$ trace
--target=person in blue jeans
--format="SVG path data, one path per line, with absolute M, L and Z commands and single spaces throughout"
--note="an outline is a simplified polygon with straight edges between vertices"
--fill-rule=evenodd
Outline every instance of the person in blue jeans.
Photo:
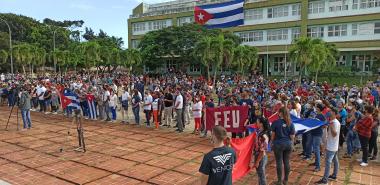
M 267 119 L 263 118 L 264 117 L 260 117 L 256 119 L 256 123 L 258 130 L 257 134 L 256 135 L 256 141 L 258 141 L 254 143 L 253 152 L 253 160 L 254 158 L 253 164 L 253 168 L 255 168 L 258 176 L 258 184 L 261 185 L 265 185 L 267 184 L 266 177 L 266 172 L 265 170 L 268 158 L 266 152 L 268 149 L 268 145 L 271 132 L 270 130 L 270 126 Z
M 321 127 L 319 127 L 310 131 L 310 132 L 312 139 L 312 146 L 315 157 L 315 161 L 312 165 L 316 166 L 315 167 L 314 172 L 319 172 L 320 170 L 320 157 L 321 159 L 320 152 L 320 146 L 322 141 L 323 131 L 322 125 Z M 316 114 L 317 112 L 316 119 L 325 122 L 326 120 L 322 112 L 324 108 L 325 107 L 321 104 L 317 104 L 316 107 Z
M 325 168 L 324 175 L 321 180 L 315 183 L 321 185 L 326 185 L 328 184 L 328 180 L 336 180 L 337 178 L 339 167 L 338 151 L 339 145 L 339 135 L 341 123 L 337 120 L 337 115 L 339 114 L 338 110 L 335 108 L 331 108 L 330 112 L 327 113 L 326 117 L 330 120 L 329 122 L 327 134 L 326 154 L 325 161 Z M 332 175 L 328 175 L 330 174 L 330 166 L 332 162 L 334 165 L 334 170 Z
M 22 118 L 23 122 L 23 128 L 26 129 L 30 129 L 32 125 L 30 116 L 31 102 L 31 97 L 28 91 L 25 86 L 25 88 L 22 91 L 19 103 L 19 108 L 21 111 Z
M 131 100 L 132 104 L 132 109 L 134 116 L 136 125 L 139 125 L 140 123 L 140 105 L 141 99 L 138 93 L 138 90 L 136 89 L 134 89 L 134 93 Z
M 361 147 L 360 142 L 358 138 L 357 132 L 353 130 L 353 129 L 356 124 L 357 120 L 358 120 L 362 117 L 362 113 L 359 111 L 357 111 L 357 106 L 353 105 L 354 106 L 348 106 L 348 108 L 347 108 L 349 112 L 348 116 L 346 120 L 347 124 L 347 134 L 346 138 L 347 150 L 346 154 L 342 157 L 347 158 L 351 158 L 356 150 L 358 152 Z
M 295 134 L 295 127 L 291 120 L 289 112 L 286 107 L 281 107 L 278 113 L 281 118 L 272 123 L 271 127 L 272 131 L 272 137 L 271 135 L 272 144 L 272 148 L 274 152 L 276 162 L 277 180 L 277 185 L 287 185 L 288 180 L 290 171 L 290 165 L 289 161 L 290 159 L 290 155 L 292 151 Z M 284 179 L 283 176 L 283 164 L 284 166 Z

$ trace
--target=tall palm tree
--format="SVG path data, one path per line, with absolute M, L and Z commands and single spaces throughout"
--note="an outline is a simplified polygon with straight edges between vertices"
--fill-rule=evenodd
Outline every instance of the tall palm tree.
M 257 64 L 257 49 L 254 47 L 249 46 L 245 45 L 240 45 L 236 47 L 235 47 L 233 51 L 233 63 L 236 67 L 237 66 L 238 71 L 244 76 L 244 72 L 248 69 L 249 70 L 251 70 L 255 68 Z
M 229 65 L 230 61 L 232 57 L 233 49 L 235 47 L 235 43 L 231 40 L 229 39 L 225 39 L 223 34 L 219 34 L 219 35 L 213 38 L 212 39 L 211 44 L 212 52 L 212 57 L 214 60 L 213 64 L 214 74 L 213 86 L 215 86 L 216 80 L 216 76 L 218 69 L 224 64 L 222 63 Z
M 121 53 L 121 64 L 129 68 L 129 72 L 132 72 L 133 68 L 133 66 L 138 66 L 142 64 L 142 59 L 141 52 L 139 50 L 132 48 L 128 48 L 130 49 L 123 50 Z
M 339 55 L 339 52 L 334 44 L 332 44 L 325 42 L 320 39 L 314 39 L 313 42 L 313 53 L 311 57 L 312 58 L 312 62 L 311 67 L 313 68 L 311 69 L 315 71 L 315 80 L 317 83 L 319 71 L 320 72 L 322 72 L 331 69 L 336 63 L 336 59 Z
M 7 60 L 9 56 L 7 51 L 3 50 L 0 50 L 0 59 L 1 63 L 0 64 L 5 67 L 6 65 Z
M 110 57 L 112 69 L 111 71 L 114 72 L 121 63 L 121 55 L 120 57 L 121 50 L 118 48 L 112 48 L 111 52 L 111 56 Z
M 89 69 L 92 67 L 97 67 L 99 64 L 100 58 L 99 54 L 100 48 L 99 44 L 93 41 L 89 41 L 91 42 L 86 42 L 83 46 L 82 53 L 84 56 L 84 63 L 86 68 Z
M 313 43 L 311 38 L 307 37 L 299 37 L 301 38 L 297 39 L 289 49 L 289 54 L 291 59 L 300 65 L 301 68 L 299 76 L 299 83 L 300 83 L 302 78 L 302 74 L 305 73 L 306 68 L 312 61 L 313 47 Z
M 210 71 L 209 71 L 212 60 L 211 56 L 212 46 L 211 47 L 212 38 L 208 36 L 204 36 L 198 43 L 197 41 L 194 51 L 194 55 L 201 58 L 200 59 L 201 63 L 205 66 L 207 71 L 207 76 L 209 82 L 210 80 Z

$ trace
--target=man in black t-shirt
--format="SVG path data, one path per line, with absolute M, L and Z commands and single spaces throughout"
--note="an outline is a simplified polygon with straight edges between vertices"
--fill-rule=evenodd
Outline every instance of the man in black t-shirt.
M 164 124 L 163 126 L 171 127 L 172 117 L 173 101 L 173 96 L 170 92 L 169 88 L 167 88 L 165 89 L 164 102 Z
M 214 147 L 214 149 L 205 155 L 199 170 L 200 173 L 202 173 L 201 182 L 202 185 L 232 185 L 232 172 L 234 165 L 236 161 L 236 155 L 235 151 L 231 148 L 227 146 L 225 146 L 223 141 L 227 138 L 227 133 L 226 129 L 220 126 L 215 126 L 212 130 L 212 140 Z

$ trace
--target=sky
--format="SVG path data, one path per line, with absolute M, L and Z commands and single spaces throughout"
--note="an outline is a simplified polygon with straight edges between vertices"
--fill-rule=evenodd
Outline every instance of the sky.
M 33 18 L 42 22 L 43 18 L 48 18 L 61 21 L 66 20 L 83 20 L 85 23 L 83 27 L 91 27 L 95 33 L 98 33 L 100 29 L 104 30 L 108 35 L 113 36 L 122 37 L 124 42 L 124 47 L 127 47 L 128 33 L 127 20 L 133 9 L 142 2 L 149 3 L 167 2 L 169 0 L 0 0 L 0 13 L 12 13 L 24 15 Z

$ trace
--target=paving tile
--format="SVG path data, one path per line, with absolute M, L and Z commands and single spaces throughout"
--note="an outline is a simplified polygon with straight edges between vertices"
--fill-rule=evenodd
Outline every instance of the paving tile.
M 103 184 L 112 185 L 138 185 L 142 183 L 143 182 L 135 179 L 134 179 L 123 176 L 117 174 L 113 174 L 108 176 L 97 180 L 87 184 L 85 185 L 105 185 Z
M 149 182 L 156 184 L 170 184 L 177 185 L 184 184 L 183 182 L 193 177 L 193 176 L 188 175 L 181 173 L 180 173 L 173 171 L 168 171 L 158 176 L 153 178 L 148 181 Z
M 179 150 L 169 154 L 168 156 L 169 156 L 182 159 L 185 160 L 191 160 L 197 158 L 195 157 L 203 156 L 203 153 L 191 151 L 190 150 L 186 150 L 182 149 L 183 150 Z
M 133 161 L 112 157 L 114 158 L 112 158 L 97 164 L 95 166 L 102 169 L 113 172 L 117 172 L 125 169 L 132 168 L 138 163 Z
M 21 151 L 9 153 L 1 156 L 0 157 L 13 161 L 17 162 L 17 161 L 25 159 L 31 158 L 39 154 L 38 152 L 31 150 L 23 150 Z
M 91 167 L 86 166 L 81 164 L 69 161 L 62 161 L 64 162 L 60 162 L 45 166 L 37 168 L 39 170 L 52 175 L 55 176 L 65 179 L 69 180 L 71 182 L 82 184 L 110 175 L 108 172 Z
M 178 150 L 178 148 L 174 148 L 169 146 L 163 146 L 159 145 L 161 146 L 156 146 L 145 149 L 145 151 L 157 154 L 164 155 L 174 152 Z
M 25 150 L 25 149 L 16 145 L 12 144 L 10 144 L 6 143 L 5 145 L 4 143 L 2 147 L 1 145 L 0 151 L 0 155 L 14 152 Z
M 131 148 L 130 148 L 126 146 L 114 146 L 112 147 L 100 150 L 97 151 L 100 153 L 105 154 L 107 155 L 119 157 L 133 153 L 139 150 Z
M 50 164 L 56 163 L 62 160 L 50 155 L 39 153 L 38 155 L 34 156 L 31 158 L 20 160 L 16 161 L 19 163 L 26 166 L 31 168 L 35 168 Z
M 191 175 L 194 175 L 198 173 L 200 166 L 200 164 L 192 162 L 187 162 L 189 163 L 186 163 L 173 169 L 175 171 Z
M 164 156 L 160 156 L 162 157 L 155 158 L 147 162 L 144 163 L 147 164 L 158 167 L 167 169 L 171 169 L 180 165 L 184 164 L 186 162 L 183 160 L 171 157 Z
M 127 147 L 139 150 L 142 150 L 156 146 L 155 144 L 146 142 L 138 141 L 134 141 L 125 146 Z
M 212 150 L 212 147 L 205 145 L 201 144 L 197 144 L 192 146 L 186 147 L 187 150 L 195 151 L 198 152 L 207 153 Z
M 132 168 L 127 169 L 120 172 L 118 173 L 120 174 L 137 179 L 144 181 L 146 181 L 164 172 L 165 172 L 165 170 L 161 168 L 156 167 L 147 165 L 145 164 L 141 164 L 136 166 L 135 166 Z
M 160 137 L 152 137 L 148 138 L 141 141 L 157 144 L 161 144 L 166 143 L 172 140 L 169 140 L 171 139 Z
M 143 151 L 140 151 L 133 153 L 125 155 L 126 156 L 122 156 L 122 158 L 129 160 L 130 160 L 142 163 L 153 159 L 158 157 L 161 155 L 156 154 Z
M 163 145 L 177 148 L 186 148 L 190 146 L 194 145 L 194 143 L 187 142 L 178 140 L 173 140 L 175 141 L 166 142 L 168 143 L 163 143 Z
M 2 176 L 2 178 L 12 184 L 29 184 L 48 185 L 53 185 L 51 184 L 58 185 L 69 185 L 74 184 L 46 174 L 30 169 L 29 170 L 23 171 L 22 174 L 8 174 L 4 176 Z

